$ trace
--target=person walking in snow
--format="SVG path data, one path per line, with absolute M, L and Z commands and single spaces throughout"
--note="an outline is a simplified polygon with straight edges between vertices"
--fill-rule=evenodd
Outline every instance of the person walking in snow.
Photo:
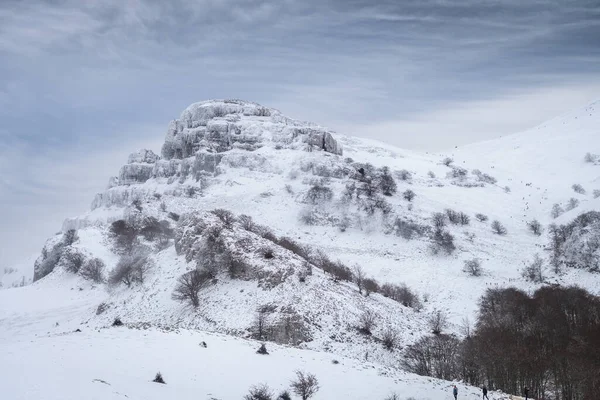
M 486 386 L 484 385 L 482 389 L 482 391 L 483 395 L 482 400 L 485 399 L 489 400 L 489 398 L 487 394 L 488 391 Z
M 528 400 L 529 390 L 526 386 L 523 390 L 523 393 L 525 397 L 525 400 Z
M 453 388 L 453 395 L 455 400 L 457 400 L 458 390 L 456 385 L 454 385 Z

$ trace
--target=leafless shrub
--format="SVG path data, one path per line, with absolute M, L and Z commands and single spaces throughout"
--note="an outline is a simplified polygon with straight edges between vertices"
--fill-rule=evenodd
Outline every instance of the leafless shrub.
M 70 247 L 66 247 L 63 252 L 61 258 L 61 262 L 64 266 L 67 271 L 72 273 L 77 274 L 83 265 L 85 261 L 85 256 L 78 250 L 74 248 Z
M 248 231 L 253 232 L 255 227 L 252 217 L 248 216 L 249 215 L 241 214 L 238 219 L 244 229 Z
M 257 385 L 250 388 L 249 392 L 244 398 L 244 400 L 272 400 L 274 394 L 269 387 L 265 384 Z
M 445 212 L 448 219 L 452 224 L 458 224 L 460 223 L 460 219 L 459 212 L 456 211 L 451 209 L 446 209 Z
M 377 281 L 375 279 L 371 278 L 365 278 L 363 282 L 364 289 L 365 291 L 365 295 L 368 296 L 372 293 L 378 293 L 379 289 L 379 285 Z
M 398 339 L 398 335 L 397 331 L 390 327 L 387 327 L 383 332 L 382 337 L 381 339 L 384 346 L 387 350 L 392 350 L 396 347 Z
M 317 225 L 319 223 L 318 210 L 315 208 L 309 207 L 305 207 L 307 208 L 302 209 L 299 216 L 300 221 L 306 225 L 313 226 L 313 225 Z
M 405 181 L 411 180 L 412 178 L 412 173 L 409 171 L 405 169 L 398 171 L 397 172 L 397 176 L 400 180 Z
M 470 221 L 470 217 L 465 213 L 463 212 L 459 212 L 458 215 L 459 223 L 462 225 L 469 225 Z
M 503 189 L 505 193 L 510 193 L 511 191 L 510 187 L 509 186 L 505 186 Z
M 292 400 L 291 396 L 287 390 L 280 393 L 276 400 Z
M 294 193 L 294 191 L 291 185 L 287 184 L 286 183 L 285 188 L 286 192 L 291 195 L 295 194 Z
M 526 265 L 522 272 L 522 276 L 528 280 L 535 283 L 542 283 L 544 279 L 543 274 L 543 267 L 544 263 L 543 259 L 538 255 L 540 254 L 535 254 L 532 262 L 528 265 Z
M 447 231 L 440 229 L 436 229 L 433 234 L 432 241 L 431 249 L 432 253 L 436 255 L 442 250 L 448 255 L 454 252 L 456 248 L 454 241 L 454 236 Z
M 446 166 L 450 166 L 454 161 L 451 157 L 447 157 L 442 160 L 442 164 Z
M 552 218 L 557 218 L 564 213 L 564 209 L 557 203 L 555 203 L 552 208 L 551 210 L 551 214 Z
M 433 179 L 437 177 L 436 176 L 434 172 L 433 171 L 429 171 L 428 173 L 428 177 Z
M 498 220 L 494 220 L 491 225 L 492 230 L 495 234 L 502 235 L 506 235 L 507 231 L 507 230 L 502 223 L 501 224 Z
M 600 189 L 595 189 L 593 192 L 593 197 L 596 198 L 600 198 Z
M 219 219 L 227 229 L 231 229 L 233 225 L 233 224 L 236 220 L 234 215 L 231 211 L 223 209 L 216 209 L 212 211 L 211 211 L 214 215 L 218 217 Z
M 536 235 L 539 236 L 542 234 L 542 230 L 543 230 L 541 223 L 536 219 L 532 219 L 534 220 L 527 222 L 527 225 L 531 232 Z
M 394 179 L 390 173 L 390 169 L 386 166 L 381 169 L 378 179 L 379 181 L 379 187 L 382 193 L 387 196 L 391 196 L 397 192 L 397 185 Z
M 476 219 L 480 222 L 486 222 L 488 220 L 488 216 L 480 213 L 477 213 L 475 216 Z
M 578 199 L 574 198 L 570 198 L 568 204 L 567 202 L 566 210 L 569 211 L 574 209 L 578 207 L 580 202 L 579 201 Z
M 572 187 L 573 191 L 574 191 L 579 194 L 585 194 L 586 192 L 586 191 L 581 184 L 573 184 Z
M 422 308 L 421 303 L 417 294 L 410 290 L 407 286 L 403 284 L 399 285 L 386 283 L 381 286 L 380 293 L 384 296 L 396 301 L 407 307 L 410 307 L 418 310 Z
M 421 225 L 415 222 L 398 217 L 397 216 L 390 228 L 391 231 L 407 240 L 409 240 L 417 236 L 421 236 L 425 235 L 428 231 L 429 227 L 427 226 Z
M 479 259 L 475 258 L 473 259 L 464 261 L 464 266 L 463 271 L 467 272 L 469 275 L 474 276 L 476 277 L 481 276 L 482 272 L 481 262 Z
M 330 201 L 333 197 L 333 192 L 331 188 L 325 186 L 321 183 L 312 186 L 308 191 L 305 196 L 305 201 L 311 204 L 319 204 L 326 201 Z
M 97 258 L 93 258 L 85 262 L 80 271 L 80 275 L 85 279 L 90 280 L 96 283 L 103 283 L 104 279 L 105 263 L 101 259 Z
M 377 318 L 375 313 L 369 310 L 365 310 L 361 315 L 358 322 L 358 330 L 362 333 L 367 335 L 371 335 L 373 329 L 376 325 L 376 320 Z
M 442 331 L 446 329 L 448 325 L 447 316 L 445 313 L 440 310 L 435 310 L 428 320 L 428 323 L 431 330 L 436 336 L 442 333 Z
M 445 227 L 447 222 L 447 219 L 446 214 L 438 212 L 432 214 L 432 223 L 435 229 L 441 229 Z
M 145 275 L 151 268 L 153 264 L 148 254 L 142 251 L 136 251 L 129 255 L 122 256 L 116 266 L 110 274 L 108 281 L 110 285 L 116 285 L 122 283 L 129 287 L 136 282 L 143 283 Z
M 411 202 L 416 196 L 416 195 L 413 190 L 408 189 L 407 190 L 403 192 L 403 198 L 408 201 Z
M 297 395 L 303 400 L 307 400 L 314 396 L 318 391 L 320 389 L 318 381 L 315 375 L 307 373 L 300 371 L 296 371 L 296 379 L 291 382 L 291 387 L 293 392 Z
M 584 161 L 588 163 L 593 163 L 597 160 L 598 156 L 589 152 L 585 154 Z

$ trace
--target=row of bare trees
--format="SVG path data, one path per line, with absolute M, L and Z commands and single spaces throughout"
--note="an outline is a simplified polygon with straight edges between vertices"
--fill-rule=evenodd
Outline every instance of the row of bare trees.
M 426 337 L 406 349 L 404 367 L 416 373 L 446 379 L 461 379 L 474 385 L 486 384 L 489 388 L 502 390 L 509 393 L 520 394 L 526 386 L 533 398 L 550 398 L 565 400 L 588 400 L 597 399 L 600 392 L 600 298 L 576 287 L 547 287 L 537 290 L 531 297 L 519 289 L 489 289 L 480 302 L 479 318 L 473 331 L 467 331 L 467 337 L 462 341 L 452 335 L 440 334 Z

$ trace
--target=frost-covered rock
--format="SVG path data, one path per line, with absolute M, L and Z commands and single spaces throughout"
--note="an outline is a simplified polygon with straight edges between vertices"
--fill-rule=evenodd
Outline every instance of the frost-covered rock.
M 341 155 L 343 151 L 341 146 L 333 137 L 331 132 L 315 124 L 293 120 L 283 116 L 277 110 L 264 107 L 254 103 L 237 100 L 216 100 L 191 104 L 181 115 L 180 118 L 170 123 L 162 150 L 163 157 L 167 159 L 180 159 L 189 157 L 204 149 L 219 153 L 235 148 L 253 151 L 269 144 L 282 147 L 299 148 L 303 145 L 311 149 L 318 149 L 331 153 Z
M 161 158 L 150 150 L 142 149 L 137 152 L 130 154 L 128 160 L 128 164 L 139 163 L 146 163 L 153 164 Z

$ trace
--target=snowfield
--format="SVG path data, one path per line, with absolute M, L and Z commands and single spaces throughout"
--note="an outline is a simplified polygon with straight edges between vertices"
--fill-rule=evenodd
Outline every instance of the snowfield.
M 196 310 L 170 298 L 181 274 L 196 268 L 197 250 L 203 247 L 206 230 L 199 229 L 187 253 L 171 245 L 160 249 L 149 239 L 140 243 L 151 249 L 153 266 L 141 284 L 111 286 L 92 283 L 68 271 L 63 261 L 49 263 L 63 234 L 50 239 L 35 263 L 38 281 L 22 288 L 10 288 L 34 277 L 32 259 L 0 275 L 0 349 L 1 369 L 10 399 L 132 398 L 137 399 L 172 398 L 241 399 L 252 384 L 267 383 L 277 392 L 286 388 L 298 368 L 316 374 L 322 386 L 315 399 L 383 399 L 394 391 L 403 399 L 451 399 L 451 383 L 409 374 L 398 370 L 403 348 L 429 333 L 428 317 L 439 309 L 450 317 L 447 332 L 459 335 L 465 319 L 475 322 L 479 299 L 488 288 L 516 287 L 531 292 L 543 284 L 525 281 L 521 272 L 536 254 L 549 258 L 547 230 L 551 223 L 565 224 L 584 212 L 600 209 L 600 142 L 600 101 L 555 119 L 529 131 L 436 154 L 425 154 L 403 150 L 378 142 L 338 134 L 314 124 L 292 120 L 273 109 L 238 100 L 194 103 L 169 125 L 161 157 L 145 149 L 133 154 L 105 191 L 97 195 L 88 214 L 65 220 L 62 231 L 77 230 L 77 240 L 65 247 L 87 259 L 100 258 L 109 273 L 121 259 L 109 226 L 117 220 L 137 221 L 152 218 L 177 226 L 179 218 L 194 212 L 208 227 L 220 224 L 209 211 L 219 208 L 250 216 L 254 222 L 270 229 L 277 238 L 287 237 L 351 268 L 358 265 L 380 284 L 404 284 L 417 294 L 422 306 L 412 308 L 376 293 L 365 297 L 352 282 L 336 281 L 318 267 L 304 280 L 297 279 L 307 261 L 262 234 L 245 230 L 238 224 L 220 231 L 223 242 L 253 272 L 235 280 L 223 274 L 200 292 L 200 306 Z M 269 343 L 270 356 L 255 355 L 259 343 L 253 340 L 258 308 L 271 305 L 270 324 L 290 315 L 299 318 L 308 339 L 284 346 Z M 449 209 L 466 214 L 468 222 L 446 225 L 457 249 L 451 254 L 431 253 L 432 214 Z M 558 275 L 545 263 L 544 284 L 578 285 L 599 296 L 600 274 L 566 267 Z M 370 174 L 389 172 L 397 184 L 396 193 L 377 194 L 372 202 L 356 188 Z M 357 328 L 365 312 L 375 313 L 378 322 L 371 335 L 361 334 Z M 472 276 L 463 271 L 465 260 L 480 259 L 482 276 Z M 381 338 L 388 328 L 399 335 L 394 350 L 384 349 Z M 459 385 L 460 398 L 479 398 L 480 390 Z M 537 218 L 545 231 L 539 236 L 532 233 L 526 224 Z M 494 234 L 490 224 L 497 219 L 506 229 L 506 235 Z M 157 370 L 163 372 L 167 386 L 150 382 Z M 555 203 L 562 207 L 563 213 L 555 218 L 550 214 Z M 109 327 L 117 316 L 126 327 Z M 274 252 L 272 259 L 261 257 L 266 247 Z M 400 230 L 407 224 L 416 228 L 411 235 Z M 414 191 L 415 198 L 407 201 L 405 191 Z M 475 214 L 484 214 L 488 220 L 478 221 Z M 492 393 L 489 398 L 501 399 L 504 395 Z M 585 190 L 572 190 L 577 183 Z

